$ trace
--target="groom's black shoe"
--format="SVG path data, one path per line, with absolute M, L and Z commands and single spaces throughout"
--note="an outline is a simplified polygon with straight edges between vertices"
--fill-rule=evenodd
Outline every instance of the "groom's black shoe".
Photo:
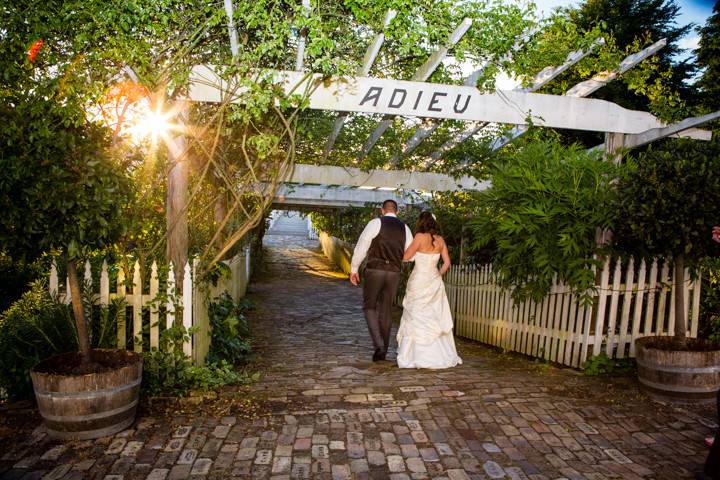
M 373 355 L 372 360 L 374 362 L 380 361 L 385 359 L 385 353 L 379 348 L 377 349 L 376 349 Z

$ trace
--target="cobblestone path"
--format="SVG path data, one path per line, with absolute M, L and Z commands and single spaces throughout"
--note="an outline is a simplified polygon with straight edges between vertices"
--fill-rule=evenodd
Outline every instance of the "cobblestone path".
M 392 362 L 371 363 L 372 349 L 360 307 L 361 292 L 340 276 L 314 248 L 291 246 L 298 238 L 273 235 L 265 259 L 265 270 L 254 283 L 250 295 L 257 308 L 252 312 L 257 359 L 253 367 L 264 373 L 262 380 L 250 387 L 223 392 L 223 398 L 250 399 L 265 408 L 263 416 L 247 419 L 230 408 L 228 415 L 195 413 L 165 417 L 142 414 L 132 429 L 110 438 L 61 446 L 46 439 L 41 428 L 18 436 L 15 445 L 0 453 L 0 475 L 4 478 L 33 478 L 164 479 L 197 478 L 448 479 L 690 479 L 707 454 L 702 442 L 714 426 L 714 412 L 704 408 L 679 408 L 649 402 L 639 391 L 632 376 L 610 379 L 586 377 L 574 371 L 540 364 L 519 356 L 503 354 L 473 342 L 457 340 L 464 365 L 445 371 L 398 370 Z

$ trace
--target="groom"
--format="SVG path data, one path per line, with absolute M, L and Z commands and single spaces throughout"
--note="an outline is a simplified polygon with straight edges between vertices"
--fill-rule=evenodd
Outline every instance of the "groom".
M 398 204 L 393 200 L 386 200 L 381 207 L 382 217 L 371 220 L 367 225 L 358 240 L 352 257 L 350 281 L 356 287 L 359 283 L 358 272 L 360 265 L 367 256 L 363 289 L 363 309 L 374 346 L 373 361 L 384 360 L 388 350 L 392 323 L 391 310 L 400 280 L 400 274 L 404 252 L 412 242 L 412 233 L 408 227 L 397 218 Z

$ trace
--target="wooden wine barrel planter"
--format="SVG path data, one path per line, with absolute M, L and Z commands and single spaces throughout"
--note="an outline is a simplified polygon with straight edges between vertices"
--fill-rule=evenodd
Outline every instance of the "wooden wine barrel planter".
M 79 365 L 79 353 L 62 354 L 48 359 L 35 366 L 31 372 L 31 376 L 40 413 L 50 436 L 57 439 L 92 439 L 114 434 L 129 427 L 134 421 L 139 397 L 142 369 L 142 358 L 138 353 L 122 350 L 106 350 L 98 349 L 92 351 L 92 360 L 108 367 L 104 372 L 78 375 L 62 374 L 53 373 L 59 365 Z
M 673 337 L 643 337 L 636 340 L 636 356 L 639 380 L 641 387 L 650 397 L 658 400 L 697 403 L 709 403 L 715 401 L 717 392 L 720 387 L 720 350 L 718 346 L 704 340 L 688 339 L 693 350 L 684 351 L 656 348 L 659 342 L 669 344 Z

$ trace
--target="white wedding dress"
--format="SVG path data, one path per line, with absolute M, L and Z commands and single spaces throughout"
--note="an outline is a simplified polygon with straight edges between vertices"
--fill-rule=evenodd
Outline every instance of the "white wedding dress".
M 453 334 L 453 321 L 443 281 L 438 269 L 439 253 L 430 254 L 418 252 L 414 258 L 415 266 L 409 278 L 403 304 L 404 309 L 397 336 L 398 346 L 397 364 L 399 368 L 415 368 L 442 369 L 452 367 L 463 362 L 457 354 Z

